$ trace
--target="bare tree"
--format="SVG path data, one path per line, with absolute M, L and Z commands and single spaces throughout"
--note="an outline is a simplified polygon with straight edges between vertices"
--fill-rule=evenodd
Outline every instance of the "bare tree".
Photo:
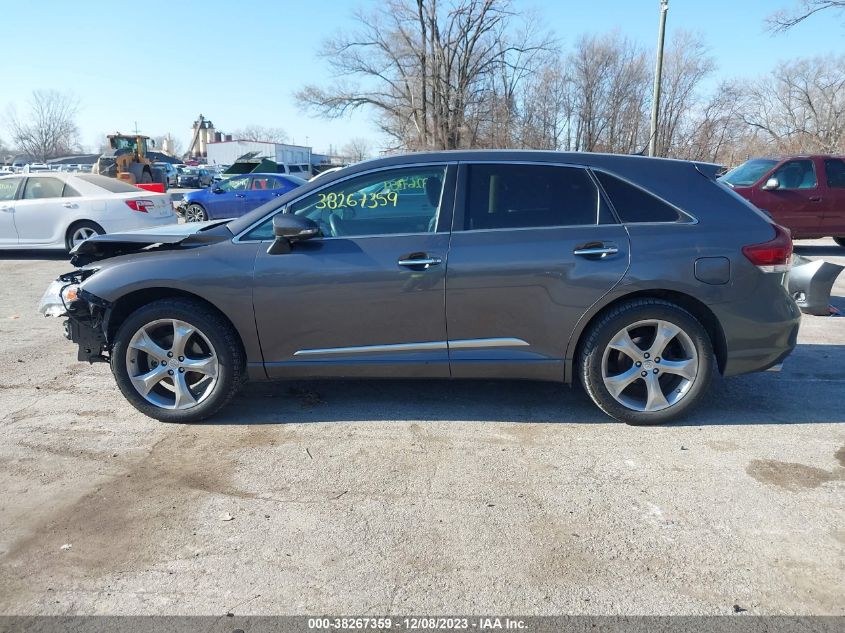
M 15 108 L 11 106 L 8 111 L 8 119 L 12 143 L 22 152 L 42 162 L 50 158 L 71 153 L 80 149 L 77 126 L 75 120 L 78 110 L 78 102 L 73 96 L 53 90 L 35 90 L 30 98 L 28 111 L 24 117 L 19 117 Z
M 341 155 L 355 162 L 363 161 L 371 156 L 372 146 L 368 139 L 360 137 L 356 137 L 349 140 L 340 150 Z
M 682 142 L 675 146 L 674 157 L 692 160 L 702 160 L 726 164 L 735 164 L 749 157 L 749 144 L 757 135 L 743 121 L 741 113 L 746 106 L 746 96 L 742 86 L 737 82 L 724 81 L 720 83 L 712 94 L 699 103 L 694 104 L 691 111 L 687 114 Z
M 830 9 L 841 10 L 845 9 L 845 0 L 800 0 L 796 9 L 789 11 L 781 9 L 768 17 L 767 22 L 769 26 L 769 30 L 773 32 L 784 32 L 797 25 L 816 13 Z
M 715 69 L 715 64 L 700 35 L 686 31 L 680 31 L 672 39 L 666 55 L 663 76 L 659 123 L 657 131 L 657 156 L 680 156 L 688 153 L 689 136 L 694 133 L 696 125 L 691 115 L 701 100 L 698 92 L 702 83 Z
M 615 32 L 604 36 L 588 36 L 580 38 L 568 60 L 573 109 L 569 127 L 570 140 L 566 148 L 578 151 L 634 152 L 642 145 L 647 108 L 649 74 L 645 51 Z
M 508 0 L 389 0 L 371 14 L 356 13 L 357 30 L 325 42 L 323 54 L 337 76 L 354 78 L 362 82 L 339 81 L 330 87 L 306 86 L 296 95 L 312 112 L 335 119 L 361 107 L 375 111 L 380 126 L 398 148 L 423 149 L 452 149 L 481 144 L 482 118 L 492 116 L 491 100 L 499 96 L 490 93 L 502 71 L 518 73 L 531 62 L 531 57 L 552 47 L 551 41 L 530 30 L 513 35 L 516 19 Z
M 772 147 L 778 151 L 817 151 L 825 153 L 832 153 L 845 150 L 845 55 L 796 60 L 782 65 L 774 77 L 768 75 L 749 85 L 747 107 L 743 109 L 743 119 L 748 125 L 762 133 Z
M 259 141 L 283 144 L 287 143 L 289 139 L 288 135 L 285 130 L 279 127 L 268 127 L 257 125 L 249 125 L 233 132 L 234 137 L 241 140 L 254 141 Z

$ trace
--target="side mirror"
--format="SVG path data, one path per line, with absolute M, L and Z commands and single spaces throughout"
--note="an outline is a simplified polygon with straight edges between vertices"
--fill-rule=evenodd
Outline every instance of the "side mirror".
M 224 192 L 220 187 L 216 186 L 215 185 L 212 189 L 212 192 L 216 194 L 224 193 Z
M 775 190 L 780 188 L 780 184 L 777 178 L 771 178 L 763 185 L 762 189 L 767 191 L 771 190 Z
M 319 226 L 313 221 L 307 218 L 287 213 L 279 213 L 273 217 L 273 228 L 275 240 L 268 250 L 268 254 L 280 254 L 290 252 L 291 244 L 298 241 L 303 241 L 318 236 L 320 232 Z

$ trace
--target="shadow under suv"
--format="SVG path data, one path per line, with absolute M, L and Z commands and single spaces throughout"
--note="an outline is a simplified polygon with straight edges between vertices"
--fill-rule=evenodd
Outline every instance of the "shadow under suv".
M 243 380 L 342 377 L 367 378 L 493 378 L 580 382 L 597 405 L 610 416 L 634 424 L 662 423 L 685 413 L 701 398 L 716 371 L 726 376 L 768 369 L 781 363 L 795 346 L 800 313 L 783 286 L 792 250 L 790 234 L 716 180 L 716 165 L 630 156 L 520 151 L 458 151 L 395 156 L 361 163 L 307 184 L 235 220 L 192 224 L 89 239 L 75 249 L 73 261 L 79 268 L 57 279 L 42 299 L 43 313 L 67 317 L 66 334 L 79 345 L 79 360 L 108 360 L 122 394 L 140 411 L 164 421 L 191 422 L 212 415 L 232 397 Z

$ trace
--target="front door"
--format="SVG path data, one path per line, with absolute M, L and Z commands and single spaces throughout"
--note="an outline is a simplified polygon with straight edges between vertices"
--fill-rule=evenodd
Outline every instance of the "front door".
M 22 177 L 6 178 L 0 179 L 0 245 L 5 246 L 12 246 L 18 244 L 18 237 L 15 224 L 15 212 L 17 192 L 21 185 Z
M 449 373 L 444 298 L 455 167 L 435 164 L 373 171 L 333 183 L 290 204 L 285 211 L 309 217 L 320 226 L 323 236 L 294 244 L 288 253 L 269 255 L 266 248 L 259 249 L 255 264 L 254 311 L 267 373 L 271 378 L 330 375 L 385 377 L 397 376 L 447 377 Z M 270 217 L 242 238 L 246 240 L 269 240 L 273 234 Z
M 824 214 L 822 218 L 821 236 L 845 237 L 845 160 L 832 158 L 824 160 L 827 188 L 825 195 Z
M 507 375 L 527 378 L 563 380 L 563 360 L 570 335 L 581 316 L 625 275 L 629 259 L 629 239 L 625 227 L 615 222 L 589 172 L 583 168 L 537 164 L 478 164 L 462 165 L 448 268 L 446 303 L 451 374 L 456 377 L 497 377 L 504 362 L 509 365 Z
M 245 210 L 244 201 L 247 194 L 250 180 L 250 176 L 238 176 L 223 181 L 212 187 L 207 199 L 209 207 L 209 217 L 217 219 L 237 217 L 243 215 Z
M 752 189 L 751 198 L 754 205 L 768 212 L 776 222 L 790 229 L 794 237 L 815 236 L 819 234 L 823 212 L 823 199 L 814 163 L 811 159 L 796 159 L 785 162 Z M 778 181 L 778 189 L 765 190 L 767 182 L 773 178 Z

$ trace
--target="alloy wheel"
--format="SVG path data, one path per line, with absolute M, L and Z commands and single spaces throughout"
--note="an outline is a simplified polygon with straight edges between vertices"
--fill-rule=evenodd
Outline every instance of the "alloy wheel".
M 200 222 L 205 221 L 205 213 L 203 209 L 197 205 L 189 205 L 185 211 L 185 222 Z
M 699 373 L 699 361 L 695 346 L 690 336 L 676 324 L 665 320 L 643 320 L 624 327 L 612 337 L 604 351 L 601 368 L 604 385 L 612 397 L 622 405 L 634 411 L 647 412 L 659 411 L 675 405 L 688 394 Z
M 208 337 L 196 327 L 184 321 L 173 319 L 160 319 L 148 323 L 137 330 L 130 340 L 126 357 L 126 367 L 132 386 L 146 401 L 160 408 L 185 410 L 194 407 L 210 396 L 217 383 L 219 371 L 218 357 Z
M 71 245 L 74 247 L 89 238 L 98 234 L 93 228 L 85 226 L 75 229 L 71 236 Z

